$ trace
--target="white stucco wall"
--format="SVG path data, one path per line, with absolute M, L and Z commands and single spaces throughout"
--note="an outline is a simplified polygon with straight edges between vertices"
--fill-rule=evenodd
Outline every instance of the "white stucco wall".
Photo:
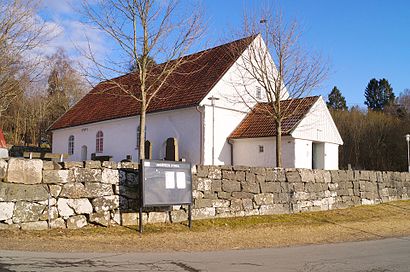
M 215 143 L 214 165 L 231 165 L 231 145 L 228 143 L 227 138 L 242 120 L 245 117 L 246 113 L 215 106 L 215 123 L 213 126 L 213 110 L 212 106 L 205 105 L 204 110 L 204 165 L 212 165 L 212 141 L 213 133 L 215 133 Z
M 52 149 L 53 153 L 68 153 L 68 139 L 70 135 L 74 135 L 74 153 L 70 156 L 69 160 L 81 161 L 81 148 L 83 145 L 87 146 L 88 152 L 87 159 L 90 159 L 92 153 L 96 153 L 96 135 L 99 130 L 103 131 L 104 135 L 104 140 L 103 153 L 98 153 L 98 155 L 111 155 L 115 161 L 119 161 L 125 158 L 128 154 L 135 158 L 136 158 L 137 152 L 135 148 L 136 138 L 137 117 L 131 117 L 106 121 L 57 130 L 53 131 L 53 137 Z
M 263 167 L 270 167 L 275 166 L 276 162 L 276 145 L 275 147 L 276 139 L 273 137 L 262 137 L 260 138 L 254 138 L 236 139 L 232 140 L 234 148 L 233 156 L 234 158 L 234 165 L 245 165 Z M 309 140 L 299 139 L 295 139 L 290 136 L 284 136 L 282 139 L 282 162 L 284 168 L 303 168 L 312 169 L 312 162 L 313 151 L 312 146 L 313 142 Z M 326 143 L 322 143 L 318 142 L 317 159 L 317 168 L 320 169 L 334 170 L 338 169 L 338 144 Z M 260 145 L 264 146 L 264 152 L 260 154 L 259 149 Z
M 117 119 L 53 131 L 53 153 L 68 153 L 68 137 L 73 134 L 75 138 L 74 145 L 74 153 L 69 160 L 81 160 L 81 147 L 85 144 L 88 148 L 88 155 L 87 159 L 90 159 L 90 154 L 96 152 L 96 134 L 100 129 L 104 134 L 104 152 L 96 155 L 108 155 L 113 156 L 113 161 L 119 161 L 123 159 L 128 155 L 132 156 L 133 160 L 138 160 L 137 137 L 137 129 L 139 122 L 138 116 L 133 117 Z M 147 115 L 147 130 L 146 137 L 153 145 L 153 159 L 163 159 L 165 156 L 165 142 L 167 138 L 174 137 L 178 139 L 179 151 L 180 158 L 186 158 L 187 161 L 197 164 L 200 160 L 200 124 L 199 120 L 200 116 L 195 107 L 150 114 Z
M 173 137 L 178 140 L 179 156 L 181 158 L 185 158 L 187 162 L 191 162 L 193 164 L 200 164 L 200 158 L 200 114 L 195 107 L 194 107 L 175 110 L 153 113 L 147 115 L 147 139 L 151 141 L 153 148 L 153 159 L 165 159 L 165 143 L 167 138 Z
M 273 137 L 262 137 L 260 138 L 252 138 L 236 139 L 231 142 L 233 142 L 234 150 L 233 154 L 234 160 L 234 165 L 241 165 L 265 167 L 274 167 L 276 164 L 276 139 Z M 283 167 L 288 168 L 295 168 L 295 141 L 290 137 L 282 137 L 282 159 Z M 265 152 L 259 152 L 259 146 L 263 146 Z

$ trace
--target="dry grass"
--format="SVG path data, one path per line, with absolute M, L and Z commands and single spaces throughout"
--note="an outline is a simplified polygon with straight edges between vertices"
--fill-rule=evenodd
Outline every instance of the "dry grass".
M 77 230 L 24 231 L 0 231 L 0 249 L 16 250 L 45 251 L 79 251 L 112 252 L 149 251 L 193 251 L 250 248 L 276 247 L 305 244 L 311 244 L 384 238 L 410 235 L 410 201 L 398 201 L 372 206 L 361 206 L 348 209 L 287 215 L 257 216 L 242 218 L 218 219 L 194 221 L 192 230 L 187 229 L 186 224 L 157 224 L 145 226 L 143 235 L 139 234 L 135 228 L 120 227 L 102 228 L 93 227 Z

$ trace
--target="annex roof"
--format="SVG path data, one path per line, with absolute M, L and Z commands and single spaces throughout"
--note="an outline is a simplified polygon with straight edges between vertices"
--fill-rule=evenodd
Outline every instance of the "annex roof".
M 233 139 L 245 138 L 268 137 L 272 137 L 277 135 L 277 133 L 273 117 L 269 116 L 273 111 L 272 106 L 267 103 L 257 103 L 254 107 L 231 134 L 228 138 Z M 282 122 L 282 135 L 289 135 L 297 125 L 306 115 L 311 108 L 316 102 L 320 96 L 313 96 L 311 97 L 307 97 L 294 99 L 282 100 L 280 103 L 281 109 L 284 109 L 283 115 L 287 117 Z
M 211 90 L 255 38 L 257 36 L 251 36 L 225 44 L 190 55 L 183 57 L 184 63 L 175 70 L 168 78 L 157 94 L 152 100 L 147 110 L 147 113 L 152 112 L 176 109 L 198 105 Z M 131 73 L 124 76 L 100 83 L 56 121 L 48 130 L 53 130 L 86 124 L 113 119 L 134 116 L 140 114 L 139 102 L 135 99 L 124 93 L 118 85 L 130 91 L 137 96 L 139 92 L 137 85 L 138 77 L 135 73 Z M 161 70 L 160 66 L 165 64 L 160 64 L 156 66 Z

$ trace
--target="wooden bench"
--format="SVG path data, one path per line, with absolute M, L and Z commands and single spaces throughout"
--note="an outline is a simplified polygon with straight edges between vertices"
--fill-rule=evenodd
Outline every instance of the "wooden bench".
M 23 155 L 24 158 L 35 159 L 48 159 L 50 160 L 55 159 L 59 159 L 60 162 L 63 162 L 64 160 L 69 158 L 69 155 L 66 153 L 59 154 L 57 153 L 50 153 L 32 152 L 24 152 Z

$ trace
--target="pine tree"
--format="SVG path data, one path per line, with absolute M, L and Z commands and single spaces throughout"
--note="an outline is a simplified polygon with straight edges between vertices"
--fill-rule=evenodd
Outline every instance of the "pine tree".
M 341 93 L 339 89 L 335 86 L 334 86 L 332 90 L 328 96 L 328 102 L 326 102 L 327 106 L 329 109 L 340 110 L 347 110 L 347 107 L 345 98 Z
M 373 78 L 368 84 L 365 90 L 365 104 L 370 109 L 377 111 L 382 111 L 385 107 L 394 103 L 395 97 L 394 92 L 393 94 L 393 89 L 387 80 L 383 78 L 378 81 Z

